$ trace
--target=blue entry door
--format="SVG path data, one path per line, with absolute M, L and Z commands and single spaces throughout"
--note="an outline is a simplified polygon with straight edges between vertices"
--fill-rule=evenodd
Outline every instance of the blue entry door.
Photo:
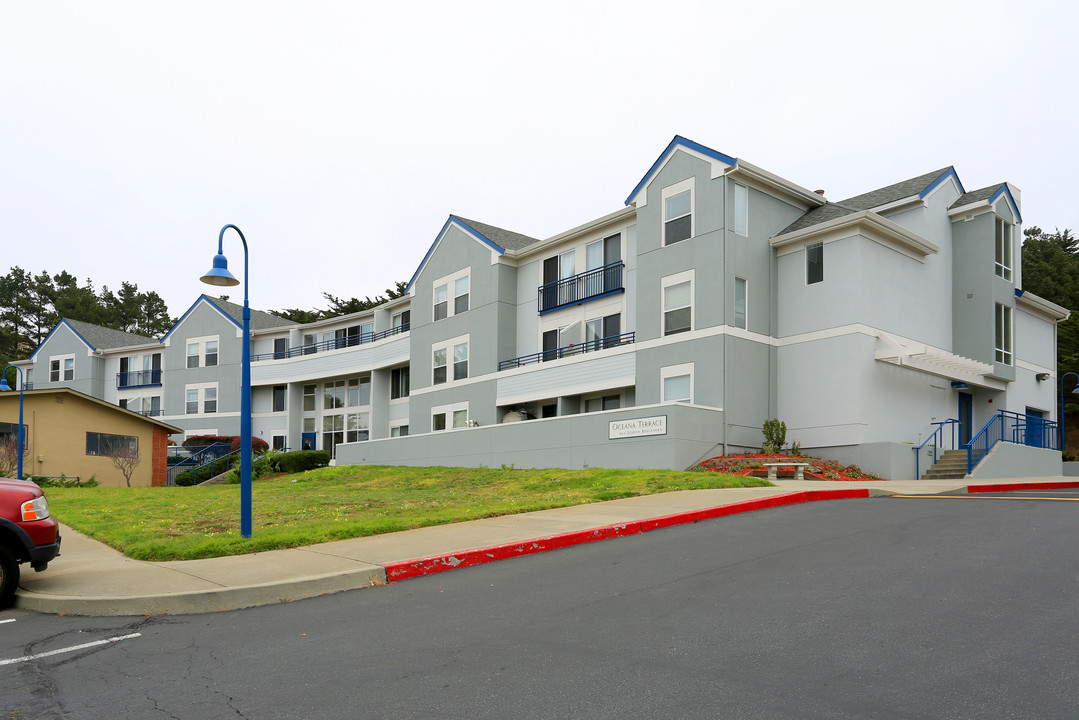
M 302 433 L 302 441 L 301 448 L 304 450 L 312 450 L 316 449 L 316 433 L 312 432 Z
M 972 436 L 973 408 L 972 396 L 968 393 L 958 392 L 959 443 L 962 447 L 970 442 Z
M 1025 444 L 1034 447 L 1045 447 L 1044 418 L 1044 413 L 1045 412 L 1027 407 L 1026 412 Z

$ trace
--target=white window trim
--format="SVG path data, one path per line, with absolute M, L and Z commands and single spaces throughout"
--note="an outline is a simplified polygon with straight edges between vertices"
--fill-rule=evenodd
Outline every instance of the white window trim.
M 1012 281 L 1014 277 L 1014 225 L 1004 218 L 997 216 L 994 226 L 994 268 L 996 276 L 1008 281 Z M 1004 256 L 1000 262 L 996 262 L 996 254 L 997 244 L 995 235 L 998 224 L 1002 229 L 1002 252 Z
M 734 183 L 733 226 L 735 234 L 744 237 L 748 237 L 749 209 L 748 204 L 749 194 L 749 190 L 747 186 L 738 183 Z M 738 202 L 741 190 L 741 195 L 744 200 L 744 227 L 739 228 L 738 219 Z
M 817 242 L 807 243 L 804 247 L 804 272 L 803 279 L 805 286 L 812 284 L 821 284 L 825 281 L 824 266 L 824 255 L 823 251 L 825 244 L 822 240 Z M 819 246 L 821 250 L 822 277 L 820 281 L 815 281 L 811 283 L 809 279 L 809 261 L 808 257 L 810 248 Z
M 693 239 L 696 235 L 695 190 L 695 177 L 690 177 L 685 180 L 663 188 L 661 192 L 660 215 L 662 230 L 662 246 L 667 248 L 666 229 L 668 220 L 666 216 L 666 199 L 689 189 L 690 195 L 690 232 L 687 240 Z M 675 241 L 674 245 L 679 244 Z
M 221 414 L 221 398 L 218 382 L 209 382 L 205 383 L 193 383 L 184 385 L 184 402 L 185 406 L 183 415 L 188 417 L 197 416 L 217 416 Z M 205 404 L 205 389 L 212 388 L 216 391 L 215 395 L 217 406 L 216 412 L 208 413 L 204 412 Z M 198 412 L 194 413 L 187 413 L 186 408 L 188 391 L 196 390 L 198 394 Z
M 436 387 L 440 388 L 467 381 L 473 377 L 472 354 L 470 342 L 470 333 L 460 336 L 433 343 L 430 349 L 431 366 L 430 379 L 430 387 Z M 465 378 L 455 381 L 453 376 L 454 354 L 454 346 L 464 344 L 468 345 L 468 354 L 469 372 Z M 434 382 L 434 353 L 439 350 L 445 350 L 447 359 L 446 366 L 446 381 L 436 386 Z
M 690 285 L 690 326 L 687 333 L 693 332 L 696 327 L 695 316 L 695 269 L 690 269 L 685 271 L 661 278 L 661 289 L 659 300 L 660 321 L 659 334 L 661 338 L 666 337 L 665 318 L 666 311 L 665 306 L 666 288 L 689 281 Z M 675 333 L 679 335 L 684 333 Z
M 222 346 L 219 335 L 213 335 L 211 336 L 204 336 L 187 338 L 184 345 L 185 351 L 184 368 L 187 369 L 188 346 L 194 344 L 198 344 L 198 353 L 199 363 L 198 368 L 206 368 L 206 346 L 207 342 L 217 342 L 217 361 L 215 366 L 208 367 L 217 367 L 222 366 L 221 357 Z
M 1005 366 L 1013 366 L 1015 358 L 1014 347 L 1014 312 L 1011 307 L 1002 303 L 997 303 L 994 322 L 994 340 L 995 350 L 994 361 Z M 1001 322 L 1002 337 L 996 338 L 996 325 L 998 318 Z M 1002 359 L 997 359 L 998 355 Z
M 471 416 L 469 412 L 469 401 L 450 404 L 432 407 L 430 411 L 431 423 L 431 432 L 442 432 L 446 431 L 467 429 L 468 425 L 471 421 Z M 453 428 L 453 413 L 461 410 L 466 411 L 466 428 Z M 446 414 L 446 429 L 437 431 L 433 429 L 433 424 L 434 417 L 441 414 Z
M 69 382 L 75 380 L 75 354 L 49 356 L 48 360 L 49 382 Z M 70 381 L 64 378 L 65 368 L 65 363 L 68 359 L 72 361 L 72 377 Z M 53 362 L 59 362 L 58 375 L 58 379 L 54 381 L 51 374 L 51 367 Z
M 694 362 L 662 367 L 660 369 L 660 396 L 662 402 L 684 402 L 693 403 L 695 389 L 694 384 Z M 665 397 L 665 379 L 675 377 L 684 376 L 689 375 L 689 382 L 690 386 L 688 399 L 681 399 L 673 401 L 669 400 Z
M 432 321 L 434 321 L 435 289 L 445 284 L 447 287 L 447 314 L 445 319 L 455 316 L 455 304 L 454 285 L 457 280 L 465 277 L 469 277 L 469 310 L 473 309 L 473 290 L 471 280 L 471 267 L 470 266 L 452 274 L 439 278 L 431 283 L 432 293 L 431 299 Z

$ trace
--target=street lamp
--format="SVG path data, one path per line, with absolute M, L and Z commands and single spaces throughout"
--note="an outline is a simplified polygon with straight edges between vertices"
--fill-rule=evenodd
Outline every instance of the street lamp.
M 1065 426 L 1064 409 L 1065 405 L 1064 396 L 1064 384 L 1067 377 L 1071 376 L 1076 378 L 1076 386 L 1072 391 L 1073 394 L 1079 391 L 1079 374 L 1072 372 L 1068 372 L 1061 377 L 1060 384 L 1060 416 L 1059 420 L 1060 438 L 1060 449 L 1062 453 L 1066 450 L 1065 445 L 1066 436 L 1065 435 Z
M 245 538 L 250 538 L 252 533 L 252 455 L 250 353 L 250 312 L 248 298 L 248 247 L 245 237 L 238 227 L 232 224 L 227 224 L 220 230 L 218 252 L 213 259 L 213 267 L 200 278 L 202 282 L 219 287 L 228 287 L 237 285 L 241 282 L 227 270 L 227 258 L 223 254 L 223 238 L 225 231 L 231 228 L 240 236 L 244 250 L 244 283 L 243 326 L 241 372 L 241 404 L 240 411 L 241 433 L 241 455 L 240 474 L 241 496 L 241 535 Z
M 14 365 L 10 365 L 5 368 L 3 373 L 0 377 L 0 391 L 8 391 L 14 389 L 6 382 L 7 370 L 13 368 L 16 370 L 19 378 L 19 413 L 17 439 L 17 479 L 23 479 L 24 430 L 23 425 L 24 377 L 22 369 Z

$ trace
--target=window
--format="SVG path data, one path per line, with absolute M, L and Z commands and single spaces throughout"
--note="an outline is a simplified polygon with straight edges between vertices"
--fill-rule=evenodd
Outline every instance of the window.
M 390 437 L 403 437 L 409 435 L 409 427 L 406 423 L 406 425 L 395 426 L 390 428 Z
M 1012 308 L 999 303 L 996 306 L 995 341 L 996 347 L 995 358 L 996 362 L 1008 365 L 1012 365 Z
M 447 352 L 446 348 L 443 348 L 434 350 L 433 355 L 433 384 L 441 384 L 446 382 L 447 378 L 446 363 L 447 365 Z
M 134 436 L 108 434 L 91 432 L 86 432 L 86 455 L 99 456 L 138 458 L 138 438 Z
M 747 329 L 747 287 L 746 280 L 741 278 L 735 278 L 734 291 L 734 327 L 743 329 Z
M 442 431 L 450 428 L 454 429 L 465 428 L 469 426 L 468 407 L 468 403 L 459 403 L 454 405 L 438 407 L 432 408 L 432 431 Z
M 469 290 L 470 280 L 469 276 L 465 276 L 454 281 L 454 314 L 460 314 L 469 310 Z
M 286 448 L 287 442 L 287 437 L 284 435 L 272 435 L 272 449 L 276 451 L 282 451 Z
M 205 413 L 216 413 L 217 409 L 217 387 L 208 387 L 204 389 L 203 402 L 203 408 Z
M 454 380 L 460 380 L 468 377 L 468 342 L 454 345 Z
M 198 368 L 200 365 L 200 345 L 196 342 L 189 342 L 187 345 L 187 368 Z
M 410 324 L 410 310 L 406 310 L 392 315 L 392 328 L 407 328 Z
M 396 368 L 391 371 L 391 399 L 397 399 L 409 397 L 409 374 L 410 370 L 408 366 L 400 368 Z
M 447 318 L 448 296 L 448 285 L 441 285 L 434 288 L 434 300 L 433 319 L 436 321 Z
M 691 180 L 663 189 L 664 245 L 670 245 L 687 239 L 693 236 L 693 220 L 692 216 L 693 202 L 693 185 Z
M 197 414 L 199 405 L 199 393 L 198 389 L 186 389 L 186 406 L 185 410 L 186 414 Z
M 691 330 L 692 312 L 691 301 L 692 297 L 692 281 L 686 281 L 663 287 L 664 315 L 664 335 L 670 335 Z
M 665 402 L 692 402 L 693 390 L 693 363 L 685 363 L 677 365 L 664 367 L 660 369 L 661 385 L 661 399 Z
M 619 395 L 611 395 L 607 396 L 588 398 L 584 400 L 585 412 L 596 412 L 602 410 L 606 410 L 619 409 L 621 403 L 621 399 Z
M 274 338 L 274 359 L 288 358 L 288 338 Z
M 216 383 L 197 385 L 189 385 L 185 387 L 185 414 L 216 413 L 218 409 L 218 387 Z
M 323 387 L 324 409 L 330 409 L 343 408 L 345 405 L 345 380 L 326 382 Z
M 312 384 L 303 385 L 303 411 L 307 412 L 311 412 L 315 411 L 317 385 Z
M 336 445 L 344 441 L 345 416 L 340 414 L 335 415 L 325 415 L 323 418 L 323 434 L 322 449 L 330 453 L 330 457 L 336 457 Z
M 748 189 L 744 186 L 737 184 L 734 185 L 734 229 L 736 234 L 743 236 L 748 236 Z
M 19 425 L 15 423 L 0 422 L 0 441 L 7 440 L 12 443 L 12 447 L 15 447 L 19 433 Z M 24 424 L 22 427 L 23 449 L 25 452 L 29 443 L 29 436 L 28 425 Z
M 345 421 L 346 433 L 345 438 L 346 442 L 357 442 L 369 440 L 369 414 L 365 412 L 361 413 L 350 413 L 345 416 Z
M 347 405 L 351 407 L 370 405 L 370 389 L 371 387 L 370 376 L 362 378 L 356 378 L 348 380 L 347 397 Z
M 219 347 L 218 336 L 209 337 L 190 338 L 186 344 L 187 368 L 210 367 L 217 366 L 219 358 L 218 353 Z
M 287 386 L 281 385 L 273 386 L 273 393 L 272 408 L 273 412 L 283 412 L 286 408 L 286 394 Z
M 607 316 L 586 321 L 585 328 L 586 351 L 597 350 L 617 346 L 621 332 L 620 313 Z
M 50 382 L 71 381 L 74 376 L 74 356 L 69 357 L 50 358 Z
M 824 277 L 824 270 L 823 247 L 822 243 L 815 244 L 806 246 L 806 280 L 807 284 L 815 284 L 823 281 Z
M 1013 226 L 1000 218 L 996 218 L 995 267 L 996 275 L 1006 280 L 1012 280 L 1012 234 Z

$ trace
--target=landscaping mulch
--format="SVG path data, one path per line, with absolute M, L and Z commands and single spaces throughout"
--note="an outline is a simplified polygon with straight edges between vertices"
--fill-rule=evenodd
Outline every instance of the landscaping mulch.
M 745 453 L 713 457 L 699 464 L 708 471 L 737 475 L 766 478 L 768 469 L 763 464 L 789 461 L 793 463 L 809 463 L 804 473 L 807 479 L 830 481 L 851 481 L 880 480 L 879 476 L 863 471 L 856 465 L 845 466 L 834 461 L 804 456 L 795 456 L 783 454 Z M 795 477 L 794 465 L 788 468 L 779 467 L 777 474 L 780 478 Z

